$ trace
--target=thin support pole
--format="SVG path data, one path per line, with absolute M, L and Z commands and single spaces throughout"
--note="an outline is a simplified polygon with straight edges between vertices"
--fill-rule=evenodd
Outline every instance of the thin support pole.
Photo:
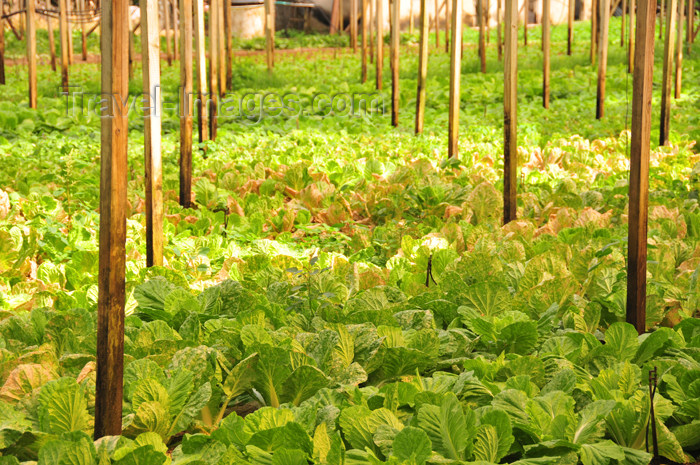
M 590 61 L 592 66 L 594 66 L 596 62 L 597 54 L 598 27 L 599 9 L 599 2 L 602 0 L 591 0 L 591 30 L 590 53 Z
M 610 8 L 610 0 L 601 0 L 600 29 L 598 49 L 598 70 L 597 89 L 596 112 L 596 119 L 601 119 L 604 115 L 607 65 L 608 57 L 608 44 Z
M 225 16 L 225 11 L 224 4 L 228 0 L 218 0 L 218 16 L 217 20 L 218 42 L 218 86 L 219 96 L 222 97 L 225 95 L 227 88 L 226 52 Z
M 434 2 L 435 10 L 434 16 L 435 30 L 435 47 L 438 48 L 440 47 L 440 28 L 439 23 L 440 19 L 439 10 L 440 12 L 439 0 L 435 0 Z
M 351 46 L 353 50 L 353 54 L 357 52 L 358 44 L 358 27 L 357 29 L 358 23 L 357 11 L 358 5 L 357 0 L 350 0 L 350 36 Z
M 660 130 L 659 145 L 668 145 L 669 139 L 671 101 L 672 79 L 675 41 L 674 41 L 677 0 L 668 0 L 666 7 L 666 20 L 664 52 L 663 63 L 663 76 L 661 102 L 661 111 Z
M 209 36 L 210 40 L 209 61 L 210 66 L 209 69 L 209 97 L 208 101 L 209 113 L 209 133 L 211 140 L 215 140 L 217 131 L 217 111 L 219 91 L 219 66 L 218 57 L 219 43 L 218 22 L 220 15 L 219 0 L 210 0 L 209 17 Z
M 654 52 L 654 42 L 656 7 L 656 0 L 640 1 L 637 17 L 635 63 L 633 78 L 633 95 L 631 128 L 628 239 L 626 322 L 633 324 L 640 335 L 646 331 L 646 285 L 647 263 L 647 233 L 650 143 Z
M 46 18 L 48 38 L 49 45 L 50 59 L 51 67 L 54 72 L 57 68 L 57 62 L 55 46 L 55 41 L 53 27 L 53 20 L 50 16 L 46 15 L 45 18 Z M 2 21 L 0 21 L 0 28 L 2 28 Z M 4 36 L 4 33 L 1 34 Z
M 101 28 L 101 90 L 103 95 L 107 95 L 101 120 L 101 161 L 98 296 L 96 360 L 97 358 L 94 433 L 95 439 L 110 435 L 120 435 L 122 430 L 123 371 L 124 345 L 126 242 L 128 111 L 125 103 L 128 99 L 128 50 L 124 45 L 129 39 L 129 0 L 124 0 L 102 1 Z
M 232 67 L 233 53 L 232 20 L 232 11 L 231 0 L 224 0 L 224 29 L 226 45 L 226 89 L 230 88 L 233 84 L 233 69 Z
M 83 21 L 81 23 L 81 55 L 83 61 L 87 62 L 88 58 L 87 47 L 87 22 Z M 86 4 L 85 0 L 79 0 L 79 9 L 81 16 L 86 13 Z
M 274 67 L 275 27 L 275 7 L 274 0 L 264 0 L 265 10 L 265 19 L 266 41 L 266 59 L 268 71 L 272 71 Z
M 478 46 L 480 62 L 480 67 L 481 73 L 486 73 L 486 54 L 485 31 L 485 0 L 477 0 L 478 17 L 479 25 L 479 33 Z
M 27 0 L 26 5 L 26 39 L 27 47 L 26 49 L 28 65 L 28 86 L 29 108 L 37 109 L 37 59 L 36 36 L 36 9 L 35 0 Z
M 452 17 L 452 32 L 450 64 L 449 112 L 448 123 L 448 158 L 458 157 L 459 153 L 459 122 L 461 97 L 461 42 L 459 39 L 462 33 L 462 26 L 461 15 L 455 13 Z M 453 11 L 458 12 L 462 11 L 462 0 L 452 0 Z
M 0 17 L 0 85 L 6 85 L 5 66 L 5 32 L 4 19 Z
M 392 125 L 398 128 L 399 120 L 399 101 L 400 97 L 399 84 L 399 63 L 400 41 L 400 0 L 391 0 L 391 61 L 392 83 Z
M 622 11 L 621 18 L 620 41 L 620 47 L 624 47 L 625 43 L 626 27 L 626 18 L 627 12 L 626 14 L 627 6 L 627 0 L 622 0 Z
M 204 32 L 204 11 L 203 0 L 192 0 L 194 8 L 194 16 L 193 21 L 195 44 L 195 57 L 197 73 L 197 100 L 196 104 L 197 110 L 198 137 L 200 143 L 209 140 L 209 127 L 207 111 L 210 96 L 207 90 L 206 47 Z M 181 21 L 184 21 L 184 17 L 181 11 Z M 187 43 L 187 39 L 183 36 L 183 40 Z
M 172 66 L 172 62 L 171 33 L 171 15 L 170 10 L 171 6 L 169 0 L 163 0 L 163 14 L 165 30 L 165 45 L 166 59 L 168 66 Z
M 64 92 L 68 92 L 69 80 L 69 70 L 68 72 L 69 61 L 68 46 L 69 48 L 66 4 L 67 0 L 59 0 L 59 21 L 60 35 L 61 57 L 61 67 L 62 85 Z
M 636 0 L 629 0 L 629 23 L 628 56 L 628 73 L 633 73 L 634 68 L 635 48 L 635 42 L 636 38 L 635 33 L 636 23 L 635 19 L 636 11 Z
M 550 40 L 551 36 L 550 17 L 551 5 L 550 0 L 543 0 L 542 23 L 542 36 L 543 58 L 543 106 L 545 109 L 549 109 L 550 93 Z
M 502 4 L 503 0 L 497 0 L 497 46 L 498 60 L 501 61 L 503 53 L 502 32 L 502 25 L 501 21 L 502 11 Z
M 375 8 L 374 5 L 376 0 L 369 0 L 369 12 L 367 20 L 369 32 L 369 62 L 373 64 L 375 61 L 375 44 L 374 38 L 376 26 L 374 23 L 376 23 L 376 19 L 374 13 Z
M 384 25 L 383 0 L 377 0 L 376 7 L 376 37 L 377 41 L 376 48 L 376 89 L 381 91 L 383 85 L 384 39 L 383 41 L 384 33 L 383 29 Z
M 682 35 L 684 20 L 685 0 L 679 0 L 678 14 L 675 61 L 675 83 L 674 98 L 678 100 L 681 96 L 682 78 L 683 47 L 683 42 Z
M 505 42 L 504 75 L 504 225 L 517 218 L 516 202 L 517 198 L 517 83 L 518 19 L 517 0 L 505 0 Z
M 574 39 L 574 31 L 573 24 L 574 26 L 575 3 L 576 0 L 568 0 L 567 30 L 567 55 L 570 56 L 572 55 L 572 50 Z
M 420 0 L 420 26 L 419 59 L 418 72 L 417 91 L 415 129 L 415 133 L 419 134 L 423 132 L 426 97 L 426 86 L 428 66 L 428 46 L 429 26 L 427 6 L 427 0 Z
M 362 14 L 361 39 L 361 83 L 366 83 L 368 75 L 368 39 L 369 21 L 368 12 L 370 0 L 361 0 Z
M 180 170 L 179 183 L 179 202 L 184 208 L 189 208 L 191 204 L 192 184 L 192 144 L 193 122 L 193 46 L 192 39 L 194 34 L 193 21 L 193 0 L 183 0 L 179 0 L 180 20 L 180 31 L 182 39 L 180 61 L 180 151 L 179 166 Z M 194 4 L 198 9 L 198 22 L 203 20 L 202 14 L 203 10 L 202 0 L 194 0 Z M 200 54 L 200 46 L 204 43 L 200 43 L 199 36 L 195 36 L 197 40 L 198 58 Z M 197 96 L 200 100 L 200 125 L 201 123 L 201 97 L 201 93 Z M 198 68 L 198 74 L 201 70 L 199 59 L 197 60 Z M 199 73 L 199 82 L 205 81 Z
M 158 19 L 158 0 L 140 0 L 143 78 L 143 92 L 150 100 L 148 105 L 144 107 L 144 145 L 146 220 L 146 266 L 163 266 L 163 210 L 161 144 L 161 118 L 162 114 L 160 92 L 161 85 L 160 74 L 160 31 Z

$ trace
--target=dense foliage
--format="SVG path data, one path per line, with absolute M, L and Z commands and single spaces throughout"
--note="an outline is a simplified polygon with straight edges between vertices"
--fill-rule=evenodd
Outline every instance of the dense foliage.
M 700 455 L 700 214 L 696 141 L 700 136 L 698 47 L 685 60 L 683 97 L 674 103 L 671 147 L 654 147 L 651 155 L 647 324 L 651 332 L 640 337 L 625 321 L 628 148 L 627 122 L 631 81 L 625 72 L 624 51 L 612 44 L 606 119 L 594 121 L 595 70 L 586 64 L 587 24 L 579 24 L 576 57 L 554 56 L 552 110 L 540 109 L 538 43 L 521 52 L 519 221 L 501 227 L 501 64 L 489 49 L 489 74 L 477 75 L 471 48 L 465 52 L 460 159 L 446 161 L 447 57 L 440 50 L 431 60 L 426 135 L 411 135 L 416 57 L 408 35 L 402 65 L 402 128 L 392 129 L 387 115 L 233 118 L 222 120 L 217 141 L 204 143 L 195 160 L 194 209 L 177 205 L 177 118 L 164 119 L 165 267 L 146 268 L 141 119 L 136 111 L 131 120 L 123 436 L 91 440 L 94 416 L 99 174 L 99 118 L 93 113 L 65 112 L 65 97 L 56 94 L 58 76 L 42 65 L 38 112 L 26 109 L 23 68 L 11 67 L 0 119 L 0 464 L 251 464 L 258 465 L 495 463 L 613 465 L 648 463 L 647 429 L 650 419 L 647 373 L 656 366 L 660 385 L 654 403 L 660 451 L 669 461 L 686 462 Z M 358 83 L 358 57 L 343 51 L 305 58 L 281 56 L 274 75 L 265 74 L 260 56 L 236 57 L 233 95 L 270 90 L 310 98 L 317 92 L 369 92 L 373 86 Z M 73 67 L 71 79 L 87 92 L 99 90 L 95 65 Z M 164 95 L 175 100 L 178 72 L 164 65 Z M 565 27 L 554 30 L 558 54 Z M 138 66 L 131 94 L 140 92 Z

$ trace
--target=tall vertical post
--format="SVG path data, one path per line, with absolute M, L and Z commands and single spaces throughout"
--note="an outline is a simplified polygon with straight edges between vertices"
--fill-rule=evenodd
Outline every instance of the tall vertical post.
M 659 39 L 660 41 L 663 37 L 664 15 L 666 11 L 664 0 L 660 0 L 659 19 Z
M 211 140 L 215 140 L 217 131 L 217 111 L 219 91 L 219 66 L 218 61 L 219 39 L 218 22 L 220 9 L 219 4 L 220 0 L 210 0 L 209 7 L 209 43 L 210 47 L 209 60 L 209 77 L 210 81 L 209 90 L 209 125 L 210 123 L 209 133 Z
M 568 0 L 567 23 L 567 55 L 571 56 L 574 37 L 574 31 L 573 27 L 574 23 L 575 5 L 575 0 Z
M 74 64 L 73 38 L 72 35 L 72 27 L 70 17 L 72 13 L 72 9 L 71 0 L 66 0 L 66 7 L 67 21 L 66 23 L 67 27 L 68 49 L 69 64 L 71 65 Z
M 610 0 L 600 0 L 600 28 L 598 50 L 598 70 L 597 89 L 596 112 L 596 119 L 601 119 L 604 115 L 604 111 L 607 67 L 609 26 L 610 4 Z
M 590 53 L 590 59 L 591 65 L 595 65 L 597 53 L 598 25 L 599 11 L 599 4 L 600 0 L 591 0 L 591 30 Z
M 61 67 L 62 85 L 64 92 L 68 92 L 69 78 L 68 74 L 69 58 L 69 54 L 68 49 L 69 45 L 68 36 L 68 29 L 66 5 L 67 0 L 59 0 L 59 25 L 60 35 L 61 57 Z
M 695 0 L 688 0 L 687 6 L 688 5 L 686 17 L 686 41 L 689 46 L 693 42 L 694 26 L 693 21 L 695 12 L 694 11 L 694 6 Z
M 163 0 L 163 13 L 165 32 L 165 42 L 166 60 L 169 67 L 172 63 L 171 34 L 171 15 L 170 11 L 171 7 L 169 0 Z
M 684 19 L 685 0 L 679 0 L 676 44 L 675 67 L 675 90 L 674 95 L 675 99 L 679 99 L 681 95 L 682 78 L 683 44 L 682 35 Z
M 445 53 L 450 53 L 450 24 L 451 20 L 450 11 L 450 0 L 445 0 Z
M 5 53 L 5 32 L 4 19 L 0 14 L 0 85 L 6 85 L 5 68 L 5 61 L 4 57 Z
M 161 137 L 161 122 L 160 45 L 160 31 L 158 17 L 158 0 L 140 0 L 140 15 L 142 46 L 143 89 L 144 97 L 148 99 L 148 104 L 144 106 L 144 143 L 145 177 L 146 221 L 146 260 L 147 266 L 163 266 L 163 209 L 162 186 Z
M 357 1 L 359 0 L 350 0 L 350 40 L 353 51 L 355 54 L 357 51 L 358 39 L 358 21 L 357 10 L 358 6 Z
M 179 8 L 177 4 L 177 0 L 167 0 L 171 1 L 173 14 L 173 26 L 172 24 L 174 35 L 174 59 L 177 60 L 180 54 L 179 49 L 179 35 L 180 37 L 179 31 L 180 27 L 179 26 Z
M 502 59 L 503 52 L 502 33 L 501 29 L 502 29 L 501 19 L 502 13 L 502 0 L 497 0 L 497 44 L 498 60 L 501 61 Z
M 626 321 L 634 325 L 640 335 L 646 331 L 646 285 L 647 263 L 647 238 L 649 167 L 654 51 L 654 43 L 656 8 L 656 0 L 648 0 L 639 2 L 639 10 L 637 14 L 635 64 L 633 76 L 633 94 L 631 128 L 628 238 Z
M 551 5 L 549 0 L 543 0 L 542 23 L 542 36 L 543 58 L 543 106 L 545 109 L 549 109 L 550 93 L 550 40 L 551 36 L 550 17 Z
M 629 0 L 629 28 L 628 51 L 628 73 L 633 73 L 634 68 L 635 46 L 636 34 L 635 36 L 636 24 L 635 16 L 636 14 L 636 0 Z
M 200 143 L 209 140 L 209 126 L 207 113 L 210 96 L 207 90 L 207 79 L 205 39 L 204 30 L 204 11 L 203 0 L 192 0 L 194 9 L 194 16 L 193 20 L 195 43 L 195 57 L 197 73 L 197 103 L 198 135 Z M 185 20 L 181 13 L 181 21 Z M 187 40 L 183 34 L 183 41 Z
M 375 10 L 375 0 L 369 0 L 368 28 L 369 30 L 369 62 L 374 64 L 375 58 L 375 46 L 374 35 L 376 27 L 374 23 L 376 23 Z
M 620 47 L 624 47 L 625 42 L 626 26 L 627 4 L 627 0 L 622 0 L 622 11 L 621 18 L 620 41 Z
M 37 109 L 37 76 L 36 23 L 35 0 L 26 0 L 26 49 L 28 65 L 28 86 L 29 108 Z
M 368 14 L 369 4 L 369 0 L 361 0 L 362 10 L 361 50 L 361 81 L 363 84 L 367 81 L 368 69 L 368 39 L 369 19 Z
M 529 1 L 531 0 L 525 0 L 524 5 L 523 3 L 524 9 L 524 46 L 527 47 L 528 43 L 528 36 L 529 14 Z
M 226 45 L 226 89 L 231 88 L 233 77 L 232 71 L 233 49 L 233 40 L 231 27 L 232 23 L 232 13 L 231 0 L 224 0 L 224 29 Z
M 435 44 L 436 48 L 439 48 L 440 44 L 439 35 L 440 37 L 440 28 L 439 23 L 440 19 L 439 11 L 440 9 L 439 4 L 439 0 L 435 0 L 434 2 L 435 8 L 434 20 L 435 26 Z
M 504 81 L 504 225 L 517 218 L 517 212 L 517 142 L 517 79 L 518 15 L 517 0 L 505 0 L 505 38 Z
M 50 61 L 51 65 L 53 71 L 56 71 L 57 61 L 56 56 L 55 45 L 55 41 L 53 27 L 53 20 L 51 16 L 45 15 L 46 21 L 48 37 L 50 57 Z M 0 29 L 2 29 L 2 22 L 0 19 Z M 4 32 L 0 35 L 4 36 Z
M 85 0 L 78 0 L 78 7 L 80 15 L 81 21 L 81 56 L 83 61 L 87 61 L 87 44 L 86 13 L 86 4 Z
M 415 121 L 415 134 L 423 133 L 426 96 L 426 87 L 428 64 L 428 46 L 429 26 L 427 6 L 427 0 L 420 0 L 420 26 L 419 58 L 417 88 L 416 112 Z
M 338 33 L 339 35 L 343 35 L 344 31 L 344 4 L 343 0 L 337 0 L 338 4 L 339 15 L 338 16 Z
M 128 52 L 129 50 L 128 57 L 128 74 L 130 79 L 133 79 L 134 75 L 134 62 L 136 53 L 135 50 L 135 35 L 134 31 L 131 27 L 131 24 L 129 24 L 130 32 L 129 30 Z
M 450 77 L 449 100 L 448 135 L 448 158 L 457 157 L 459 153 L 458 138 L 459 140 L 459 117 L 461 97 L 461 42 L 459 38 L 462 34 L 462 22 L 460 13 L 452 16 L 452 42 L 450 61 Z M 454 12 L 462 12 L 462 0 L 452 0 L 452 8 Z
M 383 36 L 384 38 L 384 33 L 383 29 L 384 25 L 383 0 L 376 0 L 376 37 L 377 41 L 376 62 L 376 89 L 381 90 L 383 86 L 383 67 L 384 45 Z
M 124 0 L 102 1 L 101 28 L 101 90 L 102 94 L 100 208 L 97 338 L 96 350 L 97 354 L 94 439 L 109 435 L 120 435 L 122 430 L 123 367 L 125 291 L 125 246 L 126 238 L 128 105 L 124 103 L 128 98 L 128 50 L 124 45 L 129 39 L 129 0 Z
M 663 76 L 661 102 L 661 111 L 660 132 L 659 145 L 667 145 L 669 140 L 670 117 L 671 103 L 672 78 L 674 55 L 674 41 L 677 0 L 668 0 L 666 7 L 666 20 L 664 52 L 663 63 Z
M 179 0 L 180 20 L 180 31 L 182 39 L 180 51 L 180 151 L 179 166 L 180 170 L 179 185 L 179 203 L 184 207 L 189 207 L 191 203 L 192 181 L 192 147 L 193 119 L 193 51 L 192 38 L 194 34 L 193 25 L 193 0 Z M 197 19 L 203 22 L 202 11 L 202 0 L 194 0 L 194 5 L 198 6 L 200 14 Z M 201 44 L 203 53 L 203 43 L 200 43 L 200 38 L 197 34 L 198 59 Z M 201 124 L 201 116 L 206 112 L 201 112 L 201 100 L 202 96 L 200 93 L 200 126 Z M 200 85 L 203 79 L 201 74 L 198 75 Z M 198 60 L 198 74 L 201 70 L 200 65 Z
M 274 67 L 274 51 L 275 29 L 275 7 L 274 0 L 264 0 L 265 10 L 265 19 L 266 41 L 266 58 L 268 71 L 272 71 Z
M 486 73 L 486 54 L 485 31 L 485 22 L 486 18 L 485 11 L 485 0 L 477 0 L 478 15 L 479 27 L 479 40 L 478 45 L 480 61 L 480 67 L 481 73 Z
M 227 88 L 226 81 L 226 39 L 224 19 L 225 17 L 225 11 L 224 4 L 227 0 L 218 0 L 218 16 L 217 20 L 218 42 L 218 70 L 219 74 L 218 79 L 218 87 L 219 95 L 222 96 L 226 93 Z
M 392 126 L 397 127 L 399 123 L 399 59 L 400 37 L 400 0 L 391 0 L 391 61 L 392 83 Z
M 409 3 L 409 34 L 413 36 L 414 30 L 414 1 L 412 0 Z

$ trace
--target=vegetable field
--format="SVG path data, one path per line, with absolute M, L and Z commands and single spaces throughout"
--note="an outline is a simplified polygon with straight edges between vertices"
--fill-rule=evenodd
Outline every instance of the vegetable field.
M 669 144 L 657 145 L 664 41 L 657 42 L 652 91 L 645 334 L 626 321 L 630 170 L 633 88 L 626 47 L 620 47 L 621 17 L 610 18 L 605 117 L 596 120 L 596 67 L 589 61 L 590 21 L 575 22 L 572 56 L 566 55 L 567 24 L 552 26 L 550 104 L 542 108 L 542 27 L 529 27 L 527 48 L 520 28 L 518 58 L 517 219 L 503 225 L 504 156 L 503 125 L 504 63 L 497 54 L 495 29 L 486 48 L 486 73 L 479 73 L 478 30 L 465 27 L 459 102 L 459 156 L 447 158 L 450 56 L 430 38 L 424 130 L 414 135 L 419 33 L 401 33 L 398 127 L 392 127 L 390 69 L 387 61 L 384 88 L 376 92 L 372 65 L 367 82 L 360 82 L 361 56 L 350 49 L 348 36 L 278 32 L 274 69 L 268 73 L 263 40 L 235 41 L 231 80 L 219 111 L 215 140 L 198 141 L 195 109 L 191 206 L 181 206 L 181 114 L 164 104 L 162 115 L 163 265 L 147 266 L 146 192 L 141 60 L 134 60 L 128 91 L 136 106 L 128 118 L 123 398 L 101 400 L 122 405 L 122 434 L 95 438 L 100 254 L 100 129 L 100 63 L 77 63 L 71 67 L 69 95 L 61 95 L 61 75 L 48 65 L 46 30 L 39 30 L 38 109 L 28 108 L 24 41 L 5 33 L 6 84 L 0 87 L 0 465 L 52 465 L 125 464 L 376 465 L 474 464 L 630 465 L 692 463 L 700 460 L 700 115 L 700 45 L 683 42 L 683 91 L 671 104 Z M 181 67 L 161 61 L 162 102 L 179 102 Z M 380 103 L 365 112 L 327 106 L 339 94 Z M 88 37 L 88 54 L 100 54 L 99 35 Z M 80 31 L 74 30 L 74 45 L 79 55 Z M 140 57 L 142 39 L 137 34 L 134 47 Z

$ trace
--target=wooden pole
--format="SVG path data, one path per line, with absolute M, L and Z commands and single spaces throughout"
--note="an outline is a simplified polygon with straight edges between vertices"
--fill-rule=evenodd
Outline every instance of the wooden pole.
M 218 79 L 218 84 L 219 96 L 223 96 L 226 92 L 227 88 L 226 83 L 226 46 L 225 21 L 225 11 L 224 4 L 227 0 L 218 0 L 218 16 L 217 20 L 218 40 L 218 70 L 219 74 Z
M 451 19 L 450 12 L 450 0 L 445 0 L 445 53 L 450 53 L 450 17 Z
M 598 49 L 598 71 L 597 90 L 596 113 L 596 119 L 601 119 L 604 115 L 607 64 L 608 50 L 609 23 L 610 7 L 610 0 L 601 0 L 600 19 L 600 29 Z
M 647 263 L 647 235 L 650 137 L 654 55 L 654 42 L 656 7 L 656 0 L 640 1 L 637 16 L 635 62 L 633 83 L 632 122 L 631 127 L 628 241 L 626 321 L 634 325 L 640 335 L 646 331 L 646 285 Z
M 524 5 L 524 46 L 527 47 L 528 43 L 528 36 L 529 14 L 529 0 L 525 0 Z
M 174 35 L 174 60 L 177 60 L 180 55 L 179 48 L 179 35 L 180 37 L 179 31 L 180 27 L 179 26 L 179 9 L 177 4 L 177 0 L 172 0 L 173 22 L 173 26 L 172 24 Z
M 684 17 L 684 13 L 685 7 L 684 0 L 679 0 L 677 30 L 675 64 L 675 90 L 674 95 L 675 99 L 679 99 L 681 96 L 682 79 L 683 43 L 682 36 Z
M 414 1 L 410 0 L 409 7 L 409 34 L 412 35 L 414 34 Z
M 491 29 L 490 22 L 490 0 L 481 0 L 486 2 L 485 5 L 485 12 L 486 34 L 486 44 L 490 44 Z
M 358 24 L 357 11 L 357 0 L 350 0 L 350 33 L 351 45 L 354 53 L 358 52 L 357 51 L 358 39 L 357 41 L 358 32 L 357 28 Z
M 686 28 L 686 41 L 688 45 L 692 44 L 693 40 L 694 24 L 693 26 L 694 10 L 694 6 L 695 0 L 688 0 L 687 6 L 686 23 L 687 21 Z
M 502 26 L 501 22 L 502 8 L 502 0 L 497 0 L 497 39 L 498 45 L 497 43 L 498 60 L 501 61 L 503 53 L 502 34 L 501 30 Z
M 224 0 L 224 29 L 226 45 L 226 89 L 231 88 L 233 80 L 232 68 L 233 52 L 233 40 L 231 27 L 232 21 L 232 13 L 231 0 Z
M 0 16 L 0 85 L 6 85 L 5 66 L 5 61 L 4 57 L 5 53 L 5 32 L 4 19 Z
M 194 33 L 193 28 L 193 0 L 184 0 L 179 0 L 180 18 L 180 31 L 182 39 L 180 62 L 180 154 L 179 165 L 180 169 L 179 198 L 180 204 L 184 207 L 191 206 L 192 172 L 193 92 L 193 51 L 192 38 Z M 204 67 L 199 58 L 203 53 L 203 38 L 197 33 L 197 56 L 199 91 L 200 128 L 207 128 L 205 123 L 202 127 L 201 120 L 203 115 L 202 104 L 201 84 L 206 82 L 206 78 L 201 73 Z M 202 0 L 194 0 L 194 4 L 198 9 L 197 23 L 203 22 L 203 9 Z M 198 32 L 202 30 L 204 26 L 198 25 Z
M 69 78 L 68 72 L 69 60 L 69 56 L 68 49 L 69 45 L 68 36 L 68 30 L 66 4 L 67 0 L 59 0 L 59 23 L 60 35 L 61 57 L 61 65 L 62 85 L 64 92 L 68 92 Z
M 461 98 L 461 53 L 460 48 L 461 42 L 459 39 L 462 33 L 462 22 L 459 14 L 452 15 L 452 40 L 450 68 L 449 110 L 448 127 L 448 158 L 457 157 L 459 154 L 459 147 L 458 143 L 459 135 L 459 117 Z M 462 11 L 462 0 L 452 0 L 453 11 L 458 12 Z
M 479 50 L 480 66 L 481 73 L 486 73 L 486 54 L 485 31 L 485 17 L 484 4 L 485 0 L 477 0 L 478 17 L 479 25 L 479 39 L 478 46 Z
M 266 41 L 266 55 L 268 72 L 274 68 L 274 51 L 275 29 L 275 9 L 274 0 L 265 0 L 265 19 Z
M 85 14 L 87 13 L 86 4 L 85 0 L 79 0 L 80 9 L 82 22 L 81 23 L 81 53 L 83 61 L 87 62 L 88 58 L 87 47 L 87 24 L 85 21 Z
M 165 43 L 166 59 L 168 66 L 172 65 L 171 35 L 171 17 L 170 8 L 171 6 L 169 0 L 163 0 L 163 13 L 165 29 Z
M 338 31 L 339 35 L 343 35 L 345 26 L 344 23 L 344 1 L 342 0 L 338 0 L 339 8 L 338 6 L 339 11 L 338 20 Z
M 636 23 L 635 19 L 636 11 L 636 0 L 629 0 L 629 28 L 628 51 L 628 73 L 633 73 L 634 68 L 635 46 L 635 31 Z
M 550 4 L 550 0 L 543 0 L 542 23 L 542 35 L 543 57 L 543 106 L 545 109 L 549 109 L 550 93 L 550 40 L 551 36 L 550 19 L 550 13 L 551 9 Z
M 45 16 L 46 20 L 48 39 L 49 44 L 50 60 L 52 70 L 56 72 L 57 61 L 56 57 L 55 44 L 55 40 L 53 30 L 52 18 L 49 15 Z M 0 21 L 0 28 L 2 28 L 2 21 Z
M 419 55 L 418 75 L 415 126 L 415 134 L 423 133 L 426 94 L 426 87 L 428 64 L 428 46 L 429 26 L 427 6 L 427 0 L 420 0 L 420 32 Z
M 74 64 L 73 37 L 72 36 L 72 27 L 70 19 L 70 15 L 72 14 L 72 9 L 71 0 L 67 0 L 66 4 L 67 20 L 66 24 L 67 24 L 68 49 L 69 59 L 69 63 L 70 65 Z
M 375 63 L 375 55 L 374 34 L 376 26 L 376 19 L 374 13 L 375 8 L 374 4 L 376 0 L 369 0 L 369 13 L 368 17 L 369 41 L 369 59 L 370 63 Z
M 596 62 L 597 47 L 598 31 L 598 19 L 599 15 L 598 8 L 598 4 L 600 0 L 592 0 L 591 5 L 591 31 L 590 54 L 590 60 L 592 67 Z
M 330 21 L 329 26 L 329 34 L 333 35 L 334 34 L 338 34 L 338 21 L 339 7 L 338 0 L 333 0 L 331 11 Z
M 659 40 L 663 39 L 664 21 L 664 15 L 666 10 L 664 0 L 660 0 L 659 19 Z
M 518 15 L 517 0 L 505 0 L 505 38 L 504 81 L 504 225 L 517 218 L 517 212 L 517 126 L 517 79 Z
M 206 58 L 204 27 L 204 11 L 203 0 L 192 0 L 194 8 L 194 25 L 195 48 L 196 48 L 195 57 L 197 73 L 197 97 L 198 135 L 200 143 L 209 140 L 209 126 L 207 113 L 208 103 L 210 97 L 207 91 L 207 81 Z M 185 20 L 181 10 L 181 21 Z M 186 43 L 187 40 L 183 34 L 183 39 Z
M 133 29 L 131 29 L 131 25 L 129 24 L 130 29 L 129 33 L 128 50 L 128 74 L 130 79 L 133 79 L 134 75 L 134 62 L 136 53 L 135 50 L 135 34 Z
M 362 18 L 361 41 L 361 81 L 363 84 L 367 82 L 368 68 L 368 36 L 369 22 L 368 11 L 370 2 L 367 0 L 362 0 Z
M 376 36 L 377 40 L 376 63 L 376 89 L 381 90 L 383 86 L 383 55 L 384 43 L 383 39 L 384 35 L 383 28 L 384 24 L 383 5 L 383 0 L 377 0 L 376 22 L 377 20 L 376 29 L 377 27 Z
M 26 48 L 28 67 L 28 86 L 29 108 L 37 109 L 37 68 L 36 29 L 36 9 L 35 0 L 27 0 L 26 3 Z
M 140 0 L 142 51 L 143 85 L 144 97 L 149 99 L 148 105 L 144 105 L 144 146 L 145 168 L 146 230 L 146 254 L 147 266 L 163 266 L 163 209 L 162 186 L 161 137 L 161 118 L 162 114 L 160 92 L 160 31 L 158 17 L 158 0 Z
M 219 69 L 218 56 L 219 45 L 218 22 L 220 15 L 219 0 L 210 0 L 209 7 L 209 43 L 210 47 L 209 54 L 209 83 L 209 98 L 208 102 L 209 110 L 209 122 L 210 126 L 209 131 L 210 139 L 215 141 L 217 130 L 217 111 L 219 91 Z
M 399 58 L 400 36 L 400 0 L 391 0 L 391 61 L 392 83 L 392 125 L 398 128 L 399 120 L 399 101 L 400 97 L 399 90 Z
M 128 50 L 124 45 L 129 39 L 129 0 L 102 1 L 101 28 L 101 89 L 103 97 L 103 116 L 101 120 L 101 163 L 99 249 L 97 340 L 97 353 L 94 439 L 109 435 L 120 435 L 122 430 L 123 364 L 125 290 L 127 179 L 128 168 L 127 163 L 128 104 L 123 103 L 128 100 Z
M 622 0 L 622 7 L 621 22 L 620 43 L 620 47 L 624 47 L 625 43 L 626 25 L 626 20 L 627 0 Z
M 659 141 L 659 145 L 667 145 L 669 140 L 670 112 L 671 102 L 672 78 L 674 55 L 674 45 L 675 23 L 677 4 L 677 0 L 668 0 L 666 7 L 666 19 L 665 38 L 663 64 L 663 74 L 661 106 L 660 136 Z
M 575 5 L 575 0 L 568 0 L 567 30 L 567 55 L 571 56 L 574 37 L 574 31 L 573 27 L 574 23 Z
M 435 44 L 436 48 L 439 48 L 440 44 L 439 35 L 440 37 L 440 27 L 439 25 L 440 17 L 439 13 L 440 9 L 439 4 L 439 0 L 435 0 L 434 4 L 435 6 L 434 23 L 435 21 Z

